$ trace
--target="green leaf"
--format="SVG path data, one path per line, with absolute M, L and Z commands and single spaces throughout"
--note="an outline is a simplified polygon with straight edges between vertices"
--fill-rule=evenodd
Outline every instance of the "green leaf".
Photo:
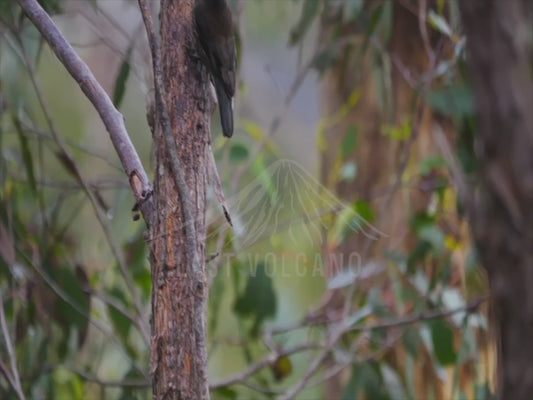
M 342 159 L 345 160 L 354 152 L 357 147 L 358 143 L 358 130 L 356 125 L 351 125 L 348 129 L 346 133 L 342 142 L 341 149 Z
M 418 241 L 417 245 L 413 251 L 409 255 L 407 262 L 408 272 L 411 273 L 415 271 L 415 268 L 418 263 L 426 258 L 426 257 L 430 252 L 431 246 L 428 242 L 424 241 Z
M 133 47 L 133 42 L 128 48 L 125 55 L 124 59 L 122 63 L 116 80 L 115 81 L 115 86 L 113 96 L 113 102 L 116 108 L 119 108 L 123 100 L 126 88 L 126 83 L 129 76 L 131 68 L 130 63 L 130 59 Z
M 366 305 L 359 309 L 359 310 L 348 317 L 346 322 L 346 326 L 353 326 L 372 314 L 372 308 L 370 304 L 366 304 Z
M 254 140 L 258 142 L 261 142 L 265 136 L 265 134 L 263 130 L 256 122 L 252 121 L 248 121 L 245 125 L 245 129 Z
M 107 306 L 110 318 L 112 322 L 114 329 L 118 334 L 123 342 L 126 343 L 128 339 L 129 334 L 132 324 L 131 320 L 127 317 L 121 312 L 114 307 L 108 304 Z M 128 308 L 126 298 L 122 291 L 117 287 L 113 287 L 109 292 L 109 294 L 116 303 L 122 306 L 127 310 Z
M 412 129 L 410 121 L 406 120 L 401 126 L 392 126 L 386 125 L 382 127 L 382 133 L 397 141 L 406 141 L 410 138 L 412 133 Z
M 148 383 L 145 391 L 144 397 L 141 392 L 142 388 L 136 387 L 129 387 L 125 385 L 122 388 L 122 393 L 118 400 L 129 400 L 147 398 L 152 397 L 148 395 L 148 391 L 151 391 L 151 387 Z M 131 368 L 128 372 L 123 378 L 124 383 L 128 381 L 134 382 L 142 382 L 147 381 L 145 377 L 141 372 L 134 368 Z
M 475 395 L 474 393 L 474 398 L 476 399 L 495 400 L 499 398 L 491 391 L 488 381 L 483 383 L 478 383 L 474 385 Z
M 230 153 L 230 159 L 233 161 L 238 162 L 246 160 L 248 158 L 249 154 L 248 148 L 242 143 L 237 141 L 233 141 L 231 146 Z
M 275 363 L 271 365 L 271 369 L 274 376 L 274 378 L 277 382 L 281 381 L 291 374 L 293 370 L 292 362 L 288 356 L 284 356 L 277 359 Z
M 430 24 L 430 25 L 442 33 L 450 37 L 453 35 L 452 29 L 450 27 L 447 22 L 442 16 L 437 14 L 432 10 L 430 10 L 428 16 L 428 20 Z
M 422 213 L 418 213 L 411 218 L 410 223 L 411 228 L 417 233 L 424 227 L 429 226 L 435 225 L 436 221 L 435 216 L 431 215 L 427 213 L 421 212 Z
M 318 52 L 314 57 L 311 63 L 312 68 L 316 69 L 319 73 L 323 73 L 323 72 L 334 64 L 338 58 L 340 54 L 340 48 L 337 44 L 332 44 L 332 45 L 323 50 Z
M 228 387 L 223 387 L 216 389 L 213 393 L 213 398 L 218 399 L 226 399 L 235 400 L 238 398 L 238 394 L 235 390 Z
M 432 171 L 441 167 L 446 167 L 446 160 L 441 156 L 433 156 L 435 157 L 430 157 L 423 160 L 420 166 L 420 173 L 424 176 L 428 176 Z
M 69 304 L 62 299 L 61 298 L 58 304 L 58 314 L 67 319 L 69 324 L 73 325 L 80 329 L 87 330 L 88 322 L 87 315 L 89 314 L 90 302 L 88 295 L 84 293 L 83 284 L 74 273 L 71 269 L 65 266 L 66 267 L 61 267 L 56 270 L 56 282 L 62 289 L 68 297 Z
M 342 400 L 350 400 L 362 398 L 376 400 L 387 400 L 390 398 L 386 390 L 378 363 L 371 361 L 370 362 L 354 365 L 351 378 L 343 394 Z M 359 394 L 365 394 L 362 396 Z
M 382 17 L 385 8 L 383 3 L 382 3 L 373 11 L 370 18 L 370 22 L 367 29 L 365 33 L 365 37 L 369 37 L 373 34 L 379 23 Z
M 22 157 L 26 172 L 27 177 L 34 195 L 37 191 L 36 182 L 35 178 L 33 160 L 31 151 L 29 147 L 29 143 L 27 138 L 22 127 L 19 119 L 13 116 L 13 123 L 18 134 L 19 141 Z
M 420 335 L 417 330 L 413 329 L 409 329 L 403 334 L 402 338 L 403 344 L 408 353 L 416 360 L 419 356 L 419 352 L 421 341 Z
M 12 0 L 0 0 L 0 16 L 5 24 L 7 26 L 8 26 L 7 22 L 12 23 L 14 17 L 13 13 L 15 10 L 19 11 L 17 7 L 16 9 Z
M 141 290 L 141 292 L 145 301 L 149 300 L 151 293 L 152 284 L 150 272 L 147 261 L 147 249 L 145 242 L 143 229 L 141 229 L 123 245 L 123 251 L 126 257 L 126 261 L 128 265 L 134 280 L 137 285 Z
M 216 331 L 218 325 L 218 321 L 220 313 L 220 309 L 222 302 L 222 298 L 224 293 L 225 285 L 225 274 L 219 272 L 215 277 L 209 291 L 209 304 L 210 304 L 208 316 L 209 318 L 209 323 L 208 325 L 210 333 L 214 335 Z
M 301 41 L 303 37 L 306 33 L 311 25 L 314 19 L 318 14 L 320 4 L 319 0 L 304 0 L 302 4 L 302 13 L 299 21 L 297 25 L 291 29 L 289 42 L 290 46 L 293 46 Z
M 427 226 L 422 228 L 419 232 L 419 237 L 423 240 L 431 244 L 432 248 L 438 255 L 442 255 L 445 250 L 445 235 L 442 230 L 435 225 L 431 226 Z
M 249 275 L 245 290 L 237 299 L 234 306 L 234 311 L 241 316 L 248 316 L 254 318 L 254 324 L 250 332 L 252 337 L 256 337 L 263 322 L 266 318 L 274 317 L 276 313 L 277 303 L 276 294 L 273 285 L 272 278 L 266 274 L 266 264 L 261 262 L 256 265 L 255 270 Z
M 342 400 L 350 400 L 357 399 L 357 395 L 359 391 L 359 382 L 358 377 L 356 374 L 356 366 L 353 367 L 351 378 L 345 388 L 343 395 Z
M 448 365 L 456 363 L 457 355 L 454 348 L 454 336 L 453 331 L 449 324 L 442 319 L 437 319 L 430 322 L 431 333 L 435 355 L 438 361 L 442 365 Z
M 51 15 L 56 14 L 61 12 L 61 4 L 64 0 L 38 0 L 38 1 L 43 8 L 47 13 Z
M 383 363 L 381 366 L 381 371 L 383 378 L 385 386 L 388 392 L 391 399 L 406 399 L 408 398 L 405 391 L 400 377 L 397 370 L 394 369 L 387 364 Z
M 476 155 L 475 144 L 477 137 L 477 128 L 476 123 L 473 118 L 465 118 L 461 124 L 456 139 L 457 157 L 465 174 L 470 175 L 474 174 L 479 168 L 479 161 Z
M 474 116 L 474 104 L 472 91 L 470 87 L 463 85 L 456 85 L 431 91 L 425 100 L 434 110 L 446 116 L 457 118 L 466 117 Z
M 268 170 L 266 166 L 264 156 L 263 154 L 259 154 L 254 160 L 251 166 L 251 168 L 255 175 L 257 175 L 257 182 L 260 183 L 269 195 L 271 202 L 275 202 L 279 197 L 276 183 L 274 177 Z
M 375 221 L 376 217 L 375 211 L 373 209 L 369 202 L 363 200 L 359 200 L 354 203 L 354 211 L 367 222 L 371 222 Z
M 346 23 L 347 22 L 354 20 L 358 17 L 360 13 L 363 9 L 364 4 L 364 0 L 352 0 L 344 2 L 343 19 Z
M 337 212 L 337 216 L 334 222 L 334 226 L 332 232 L 336 240 L 344 240 L 348 237 L 364 229 L 367 224 L 372 221 L 375 217 L 373 210 L 367 201 L 357 201 L 350 206 L 344 208 Z

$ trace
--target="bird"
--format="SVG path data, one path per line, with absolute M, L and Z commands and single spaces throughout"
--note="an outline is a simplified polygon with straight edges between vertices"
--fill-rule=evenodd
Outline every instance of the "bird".
M 236 51 L 234 30 L 232 13 L 226 0 L 196 0 L 193 13 L 197 38 L 200 45 L 199 52 L 200 58 L 208 69 L 214 86 L 218 102 L 223 135 L 229 138 L 233 133 L 233 112 L 232 99 L 235 95 L 236 73 Z

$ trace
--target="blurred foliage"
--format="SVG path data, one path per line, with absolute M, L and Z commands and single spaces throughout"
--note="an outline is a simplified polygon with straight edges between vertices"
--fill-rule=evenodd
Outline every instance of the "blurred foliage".
M 88 220 L 85 215 L 92 212 L 77 171 L 84 164 L 104 160 L 108 176 L 100 181 L 94 174 L 87 181 L 98 206 L 104 214 L 110 212 L 114 195 L 117 199 L 127 192 L 124 182 L 115 180 L 113 162 L 81 145 L 82 120 L 75 121 L 76 127 L 65 135 L 61 116 L 53 113 L 56 101 L 47 89 L 46 72 L 40 65 L 50 63 L 49 53 L 42 40 L 14 1 L 0 1 L 0 24 L 2 28 L 0 43 L 0 287 L 7 323 L 7 331 L 2 330 L 0 348 L 2 363 L 8 366 L 6 332 L 10 334 L 23 391 L 27 398 L 67 398 L 78 399 L 95 398 L 99 385 L 103 390 L 107 385 L 96 384 L 99 368 L 115 370 L 111 378 L 126 384 L 125 389 L 107 389 L 111 393 L 122 394 L 123 398 L 148 397 L 150 392 L 147 383 L 146 367 L 149 354 L 147 345 L 141 338 L 131 292 L 117 273 L 118 267 L 106 264 L 106 257 L 83 257 L 86 251 L 108 253 L 92 243 L 88 235 L 101 234 L 92 215 Z M 146 248 L 141 230 L 137 228 L 119 239 L 124 242 L 122 249 L 144 305 L 148 305 L 151 287 Z M 60 13 L 67 1 L 41 0 L 40 4 L 51 14 Z M 0 398 L 14 398 L 15 393 L 3 374 L 0 378 Z M 84 264 L 99 258 L 102 265 Z M 134 387 L 136 395 L 130 396 L 130 384 Z M 56 135 L 65 137 L 61 145 Z M 124 71 L 118 78 L 128 79 Z
M 485 294 L 483 276 L 470 243 L 448 158 L 430 155 L 408 171 L 423 184 L 431 206 L 412 214 L 407 228 L 414 239 L 413 249 L 394 249 L 385 253 L 386 266 L 359 260 L 340 260 L 342 271 L 331 277 L 325 272 L 329 252 L 333 252 L 356 235 L 381 235 L 373 226 L 381 212 L 363 198 L 345 204 L 296 164 L 276 161 L 285 153 L 270 139 L 273 132 L 251 117 L 238 120 L 243 132 L 225 145 L 214 131 L 215 156 L 221 169 L 234 229 L 228 229 L 214 195 L 209 194 L 207 257 L 211 281 L 209 309 L 210 366 L 214 382 L 239 374 L 268 358 L 253 374 L 212 391 L 215 399 L 270 398 L 298 384 L 339 328 L 343 330 L 322 361 L 324 365 L 309 380 L 301 398 L 322 398 L 325 376 L 343 373 L 342 398 L 391 399 L 434 398 L 444 386 L 449 398 L 474 398 L 490 392 L 488 362 L 483 366 L 487 321 L 477 307 L 469 308 L 469 302 Z M 148 324 L 151 283 L 143 227 L 130 221 L 133 202 L 123 175 L 117 177 L 113 161 L 82 146 L 85 120 L 58 135 L 68 137 L 68 147 L 85 173 L 98 206 L 107 216 L 136 290 L 131 290 L 115 258 L 95 255 L 109 252 L 108 243 L 93 237 L 104 237 L 74 167 L 56 138 L 48 118 L 59 121 L 67 115 L 51 114 L 37 97 L 31 76 L 46 80 L 43 42 L 12 0 L 0 0 L 0 256 L 0 284 L 2 299 L 24 393 L 30 398 L 84 398 L 149 399 L 149 350 L 143 326 Z M 347 53 L 355 54 L 359 64 L 370 52 L 381 106 L 386 112 L 391 96 L 385 79 L 390 70 L 381 53 L 390 41 L 394 17 L 392 1 L 357 0 L 332 1 L 306 0 L 295 3 L 302 12 L 289 33 L 288 43 L 297 48 L 316 34 L 320 17 L 339 22 L 326 43 L 312 55 L 308 65 L 322 76 Z M 469 181 L 474 179 L 477 166 L 474 150 L 475 126 L 469 76 L 464 65 L 464 45 L 454 1 L 434 1 L 428 12 L 428 25 L 454 43 L 448 59 L 441 61 L 432 85 L 424 93 L 417 87 L 422 103 L 455 128 L 454 154 Z M 345 132 L 335 159 L 333 183 L 356 181 L 359 173 L 355 154 L 363 140 L 358 124 L 352 124 Z M 124 110 L 135 72 L 135 43 L 127 43 L 111 91 L 114 104 Z M 347 317 L 339 327 L 334 308 L 324 315 L 322 299 L 330 288 L 348 293 L 357 282 Z M 318 121 L 318 152 L 329 146 L 323 131 L 349 116 L 358 105 L 363 93 L 350 87 L 350 97 L 334 117 Z M 406 143 L 412 138 L 416 109 L 411 117 L 396 125 L 383 121 L 379 134 L 394 142 Z M 39 1 L 51 14 L 60 13 L 67 0 Z M 13 398 L 15 393 L 3 374 L 0 378 L 0 398 Z M 0 361 L 7 363 L 7 344 L 4 331 L 0 336 Z M 345 34 L 349 25 L 360 42 Z M 372 45 L 377 39 L 383 44 L 381 50 Z M 387 281 L 379 280 L 386 269 Z

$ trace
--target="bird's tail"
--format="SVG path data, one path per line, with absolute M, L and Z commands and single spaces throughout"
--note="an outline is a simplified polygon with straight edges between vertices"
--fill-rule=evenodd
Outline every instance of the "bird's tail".
M 219 108 L 223 135 L 227 137 L 231 137 L 233 133 L 233 112 L 232 101 L 231 97 L 227 95 L 222 82 L 216 79 L 215 80 L 215 87 Z

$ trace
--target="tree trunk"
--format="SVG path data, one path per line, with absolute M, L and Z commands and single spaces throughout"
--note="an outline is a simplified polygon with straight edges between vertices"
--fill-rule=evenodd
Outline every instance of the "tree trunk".
M 168 160 L 169 154 L 160 128 L 155 132 L 156 170 L 154 195 L 157 206 L 151 233 L 151 262 L 153 287 L 152 298 L 152 317 L 151 370 L 153 381 L 154 399 L 209 399 L 207 369 L 206 333 L 207 291 L 205 276 L 205 211 L 208 157 L 210 135 L 209 128 L 206 76 L 194 58 L 190 57 L 190 49 L 195 47 L 192 19 L 194 0 L 162 0 L 161 5 L 161 46 L 163 69 L 164 93 L 183 172 L 189 192 L 191 211 L 193 215 L 193 226 L 184 226 L 183 205 Z M 200 269 L 200 274 L 194 272 L 189 249 L 190 242 L 186 238 L 187 229 L 193 230 Z
M 371 47 L 361 56 L 358 51 L 363 46 L 365 32 L 358 35 L 359 41 L 351 48 L 347 47 L 334 65 L 324 75 L 321 84 L 322 115 L 326 120 L 337 114 L 342 107 L 348 103 L 355 90 L 359 91 L 360 97 L 357 103 L 343 119 L 325 129 L 324 134 L 327 147 L 322 153 L 321 182 L 345 201 L 363 200 L 368 202 L 376 212 L 377 217 L 376 226 L 387 235 L 377 241 L 362 234 L 355 235 L 337 247 L 325 250 L 338 255 L 340 259 L 351 259 L 353 253 L 360 255 L 360 261 L 363 265 L 373 260 L 384 262 L 386 250 L 401 249 L 411 252 L 416 244 L 415 239 L 409 229 L 409 218 L 417 212 L 426 209 L 430 196 L 419 190 L 397 190 L 393 182 L 406 154 L 410 165 L 417 165 L 422 159 L 439 154 L 430 132 L 433 116 L 432 111 L 419 104 L 420 121 L 411 120 L 416 93 L 395 66 L 390 73 L 390 103 L 380 108 L 378 88 L 373 74 L 372 53 L 377 50 Z M 428 70 L 429 63 L 423 44 L 417 15 L 410 11 L 400 2 L 394 2 L 391 41 L 383 45 L 383 50 L 413 71 L 415 76 L 420 75 Z M 357 164 L 357 177 L 351 182 L 334 182 L 335 169 L 345 135 L 352 126 L 357 128 L 358 144 L 350 159 Z M 421 356 L 415 370 L 417 397 L 424 397 L 428 391 L 428 382 L 435 383 L 436 397 L 443 397 L 443 386 Z M 382 133 L 382 128 L 387 125 L 399 127 L 409 121 L 412 131 L 418 123 L 418 134 L 409 150 L 407 143 L 391 139 Z M 325 395 L 328 400 L 341 398 L 347 377 L 339 374 L 326 382 Z M 337 34 L 338 18 L 322 18 L 320 41 L 326 41 L 318 45 L 326 46 L 332 33 Z M 327 306 L 329 310 L 343 304 L 344 300 L 341 290 L 332 293 Z M 386 278 L 378 278 L 359 288 L 360 292 L 376 285 L 387 286 Z M 342 31 L 347 37 L 361 31 L 360 26 L 342 26 Z M 326 265 L 326 272 L 333 276 L 341 265 Z M 369 1 L 364 4 L 370 10 L 380 6 L 381 2 Z M 404 353 L 399 345 L 389 350 L 390 354 Z M 421 181 L 411 179 L 411 186 L 423 186 Z M 411 169 L 405 167 L 405 175 L 414 175 Z M 325 260 L 336 259 L 328 255 Z
M 483 265 L 488 272 L 495 317 L 501 347 L 500 374 L 500 390 L 502 399 L 529 399 L 533 390 L 533 266 L 533 80 L 532 76 L 533 52 L 531 33 L 533 6 L 530 0 L 470 0 L 459 2 L 468 42 L 469 59 L 476 96 L 479 126 L 479 147 L 480 166 L 479 187 L 469 208 L 473 231 Z

